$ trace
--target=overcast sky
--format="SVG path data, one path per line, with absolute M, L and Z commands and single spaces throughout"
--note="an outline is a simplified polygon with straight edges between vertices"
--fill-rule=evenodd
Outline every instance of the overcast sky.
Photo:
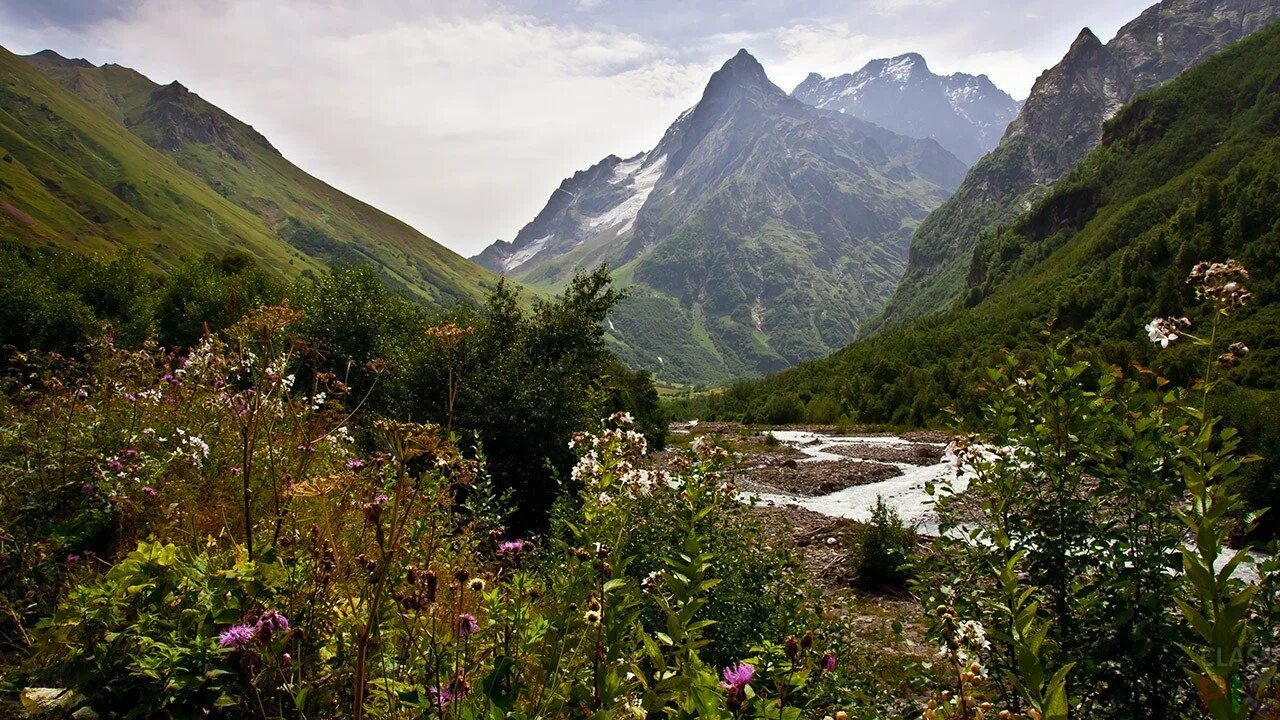
M 50 47 L 65 55 L 131 66 L 162 84 L 175 79 L 257 129 L 300 168 L 404 220 L 463 255 L 472 255 L 497 238 L 509 239 L 537 213 L 561 179 L 611 153 L 625 156 L 650 148 L 680 111 L 696 102 L 709 74 L 742 46 L 759 58 L 774 82 L 789 91 L 812 70 L 829 76 L 856 70 L 868 60 L 913 51 L 923 54 L 935 72 L 985 73 L 1010 94 L 1023 99 L 1040 72 L 1058 61 L 1081 28 L 1089 26 L 1104 40 L 1155 0 L 516 0 L 0 0 L 0 44 L 22 55 Z

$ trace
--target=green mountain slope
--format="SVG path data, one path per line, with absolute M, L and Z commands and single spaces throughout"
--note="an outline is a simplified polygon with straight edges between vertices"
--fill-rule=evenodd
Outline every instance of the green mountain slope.
M 0 168 L 0 234 L 27 243 L 52 243 L 85 252 L 110 254 L 127 247 L 142 253 L 163 269 L 180 259 L 210 251 L 245 250 L 284 275 L 320 270 L 333 263 L 367 262 L 378 268 L 387 283 L 433 305 L 446 306 L 478 299 L 496 278 L 399 221 L 328 186 L 289 163 L 259 133 L 175 83 L 161 87 L 129 68 L 66 59 L 48 51 L 24 59 L 0 49 L 0 143 L 5 153 Z
M 1041 74 L 1017 118 L 1009 127 L 999 146 L 975 165 L 953 196 L 922 223 L 912 242 L 908 267 L 901 283 L 882 314 L 870 326 L 885 327 L 949 307 L 962 293 L 972 250 L 985 232 L 997 232 L 1028 209 L 1053 184 L 1100 142 L 1103 124 L 1136 95 L 1153 89 L 1233 43 L 1280 19 L 1280 3 L 1275 0 L 1162 0 L 1123 27 L 1106 46 L 1089 29 L 1084 29 L 1059 64 Z
M 878 333 L 828 357 L 759 381 L 743 383 L 688 410 L 700 414 L 803 417 L 806 408 L 868 422 L 920 423 L 941 420 L 943 408 L 956 403 L 963 411 L 975 406 L 975 387 L 982 369 L 995 362 L 1004 347 L 1015 351 L 1044 343 L 1046 327 L 1081 333 L 1082 342 L 1115 363 L 1155 363 L 1170 379 L 1185 379 L 1200 370 L 1191 364 L 1192 349 L 1179 344 L 1159 353 L 1142 328 L 1154 316 L 1187 315 L 1199 326 L 1206 324 L 1205 309 L 1184 280 L 1197 261 L 1238 258 L 1252 271 L 1253 304 L 1230 318 L 1222 334 L 1246 343 L 1253 352 L 1227 376 L 1244 394 L 1238 406 L 1255 408 L 1246 421 L 1261 423 L 1257 431 L 1275 433 L 1274 416 L 1280 405 L 1280 225 L 1280 28 L 1279 24 L 1235 46 L 1155 92 L 1137 99 L 1106 124 L 1101 146 L 1005 230 L 982 241 L 965 280 L 968 305 Z
M 904 137 L 862 120 L 802 104 L 769 81 L 763 67 L 743 49 L 712 75 L 699 102 L 672 124 L 654 149 L 624 160 L 614 155 L 562 182 L 538 216 L 510 242 L 496 242 L 475 259 L 522 282 L 557 288 L 576 270 L 608 260 L 632 295 L 610 316 L 609 336 L 622 360 L 671 381 L 706 382 L 762 374 L 823 355 L 848 342 L 891 294 L 904 267 L 912 229 L 947 196 L 965 172 L 963 164 L 934 141 Z

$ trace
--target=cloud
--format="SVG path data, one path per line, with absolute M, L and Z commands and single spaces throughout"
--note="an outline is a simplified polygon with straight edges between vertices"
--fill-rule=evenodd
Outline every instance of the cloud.
M 679 112 L 696 102 L 709 75 L 741 46 L 754 52 L 775 82 L 789 91 L 812 70 L 828 75 L 854 71 L 868 60 L 917 50 L 936 72 L 986 73 L 1000 86 L 1022 97 L 1038 74 L 1059 59 L 1082 25 L 1089 24 L 1104 37 L 1148 3 L 1144 0 L 898 0 L 810 0 L 804 4 L 766 0 L 737 4 L 653 0 L 643 3 L 570 0 L 0 0 L 0 42 L 20 53 L 52 47 L 64 54 L 132 66 L 162 84 L 175 79 L 258 129 L 301 168 L 408 222 L 468 256 L 496 238 L 509 239 L 537 213 L 561 179 L 611 154 L 629 155 L 652 146 Z
M 529 16 L 492 13 L 477 16 L 438 11 L 419 13 L 353 2 L 313 3 L 300 0 L 214 4 L 147 1 L 127 17 L 101 19 L 87 36 L 63 29 L 42 28 L 37 35 L 66 43 L 95 62 L 113 61 L 132 66 L 162 84 L 176 78 L 207 99 L 253 125 L 300 167 L 407 221 L 466 255 L 499 238 L 509 238 L 536 213 L 562 178 L 612 153 L 633 153 L 654 144 L 667 123 L 696 100 L 711 68 L 672 60 L 662 48 L 632 34 L 550 24 Z M 25 52 L 45 46 L 27 35 Z

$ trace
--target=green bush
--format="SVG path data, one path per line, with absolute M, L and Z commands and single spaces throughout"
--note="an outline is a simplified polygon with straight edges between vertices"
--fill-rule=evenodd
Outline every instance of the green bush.
M 84 706 L 121 710 L 124 717 L 186 716 L 198 707 L 215 717 L 237 717 L 236 707 L 247 700 L 245 677 L 237 670 L 236 649 L 219 644 L 219 631 L 255 616 L 270 607 L 283 575 L 278 567 L 237 562 L 180 549 L 172 544 L 144 543 L 101 576 L 86 575 L 40 630 L 37 658 L 48 682 L 63 683 L 85 697 Z M 261 654 L 268 666 L 280 663 L 279 655 Z
M 896 510 L 886 505 L 881 496 L 877 496 L 869 521 L 858 530 L 857 542 L 852 553 L 851 561 L 858 583 L 868 588 L 880 590 L 903 590 L 911 577 L 906 566 L 915 548 L 914 532 L 905 527 Z

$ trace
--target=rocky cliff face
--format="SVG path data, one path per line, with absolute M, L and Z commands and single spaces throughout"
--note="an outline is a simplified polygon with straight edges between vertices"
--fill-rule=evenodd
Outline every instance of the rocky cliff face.
M 613 155 L 561 182 L 542 211 L 508 243 L 495 243 L 475 259 L 516 279 L 554 289 L 576 270 L 608 262 L 633 295 L 611 318 L 610 336 L 625 361 L 680 381 L 711 381 L 766 372 L 821 355 L 846 342 L 889 295 L 902 270 L 911 229 L 946 196 L 963 175 L 964 165 L 934 141 L 908 138 L 852 117 L 811 107 L 792 98 L 769 81 L 758 61 L 743 50 L 712 76 L 699 102 L 676 119 L 653 150 L 624 159 Z
M 874 60 L 855 73 L 829 78 L 813 73 L 793 91 L 792 96 L 810 105 L 843 113 L 868 121 L 909 137 L 932 138 L 967 164 L 971 164 L 995 147 L 1008 124 L 1017 114 L 1019 103 L 997 87 L 984 75 L 975 76 L 962 73 L 942 76 L 932 73 L 922 55 L 911 53 L 892 58 Z
M 956 301 L 963 288 L 971 252 L 984 231 L 1011 220 L 1027 209 L 1046 187 L 1068 171 L 1101 140 L 1104 123 L 1135 96 L 1155 88 L 1222 49 L 1280 19 L 1280 0 L 1163 0 L 1123 27 L 1106 46 L 1088 29 L 1083 30 L 1060 63 L 1040 76 L 1016 119 L 1007 130 L 999 146 L 975 165 L 952 197 L 920 226 L 912 243 L 908 268 L 899 288 L 874 327 L 883 327 L 943 309 Z

